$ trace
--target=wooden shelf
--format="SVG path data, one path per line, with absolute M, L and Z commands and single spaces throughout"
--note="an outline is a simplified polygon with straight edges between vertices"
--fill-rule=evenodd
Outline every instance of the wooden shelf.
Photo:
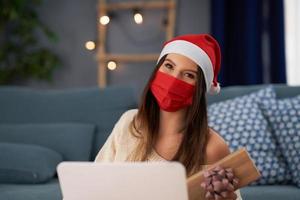
M 160 54 L 107 54 L 99 57 L 99 59 L 100 59 L 107 62 L 111 60 L 121 62 L 140 62 L 155 61 L 158 59 L 159 55 Z
M 172 1 L 154 1 L 150 2 L 127 2 L 111 3 L 107 5 L 106 6 L 106 10 L 110 11 L 113 10 L 122 10 L 138 8 L 147 9 L 164 9 L 172 7 L 175 7 L 175 3 Z
M 122 54 L 106 53 L 106 37 L 107 29 L 109 25 L 102 25 L 99 23 L 97 24 L 98 30 L 97 58 L 98 62 L 98 83 L 99 87 L 103 88 L 107 86 L 107 71 L 106 62 L 112 60 L 118 62 L 142 62 L 157 61 L 159 54 L 154 53 L 140 54 Z M 167 18 L 168 22 L 165 29 L 166 33 L 166 40 L 170 40 L 174 36 L 174 32 L 176 13 L 176 0 L 146 1 L 148 2 L 143 1 L 111 3 L 106 3 L 106 0 L 99 0 L 98 9 L 98 19 L 102 16 L 107 15 L 109 11 L 111 11 L 137 9 L 145 10 L 146 9 L 167 9 Z

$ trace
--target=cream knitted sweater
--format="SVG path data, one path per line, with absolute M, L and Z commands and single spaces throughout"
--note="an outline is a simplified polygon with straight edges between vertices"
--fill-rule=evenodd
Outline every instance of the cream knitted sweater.
M 129 125 L 138 111 L 137 109 L 133 109 L 127 111 L 123 114 L 115 125 L 111 133 L 106 141 L 98 153 L 96 157 L 94 162 L 107 162 L 122 161 L 126 161 L 127 156 L 130 154 L 135 147 L 137 143 L 137 138 L 133 137 L 129 131 Z M 149 161 L 166 162 L 168 161 L 161 157 L 154 149 L 148 159 Z M 238 196 L 237 200 L 242 200 L 241 195 L 239 190 L 234 191 Z M 209 165 L 204 165 L 203 168 L 204 169 Z

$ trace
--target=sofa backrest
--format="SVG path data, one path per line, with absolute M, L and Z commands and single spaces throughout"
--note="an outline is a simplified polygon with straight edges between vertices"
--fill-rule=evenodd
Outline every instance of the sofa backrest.
M 8 86 L 0 86 L 0 125 L 13 124 L 18 125 L 29 124 L 60 123 L 55 127 L 51 126 L 51 130 L 59 130 L 66 129 L 70 130 L 75 129 L 91 131 L 91 124 L 95 125 L 95 132 L 93 144 L 91 146 L 91 152 L 90 159 L 93 160 L 111 132 L 112 128 L 123 112 L 129 109 L 136 108 L 137 104 L 136 98 L 133 89 L 128 87 L 109 87 L 105 89 L 101 89 L 95 87 L 59 90 L 44 90 L 32 89 L 24 87 Z M 253 85 L 251 86 L 238 86 L 224 87 L 219 95 L 208 95 L 208 104 L 221 101 L 250 93 L 268 85 Z M 273 84 L 278 98 L 290 97 L 300 94 L 300 87 L 293 87 L 280 84 Z M 83 150 L 76 149 L 76 145 L 71 145 L 72 139 L 70 137 L 70 143 L 65 145 L 71 146 L 74 152 L 67 151 L 63 148 L 59 149 L 65 154 L 67 158 L 72 159 Z M 38 127 L 35 132 L 42 131 L 44 127 Z M 77 123 L 83 123 L 83 125 L 74 125 Z M 23 126 L 26 128 L 30 130 L 30 126 Z M 67 137 L 72 134 L 69 132 Z M 6 130 L 10 129 L 4 126 Z M 54 141 L 45 141 L 49 143 Z M 44 131 L 49 133 L 52 131 Z M 68 139 L 64 138 L 64 142 Z
M 94 138 L 90 159 L 93 160 L 99 150 L 106 140 L 114 125 L 124 111 L 130 109 L 138 107 L 133 89 L 128 87 L 109 87 L 105 89 L 101 89 L 97 87 L 57 90 L 44 90 L 34 89 L 18 86 L 0 86 L 0 124 L 30 124 L 35 123 L 39 124 L 48 123 L 80 123 L 95 124 L 96 128 Z M 70 138 L 70 143 L 72 142 L 72 138 Z M 74 151 L 78 151 L 78 149 L 74 149 Z M 68 152 L 63 153 L 68 154 Z
M 243 86 L 245 85 L 239 86 L 232 86 L 221 88 L 221 92 L 217 95 L 207 95 L 207 101 L 208 105 L 209 105 L 216 102 L 222 101 L 233 98 L 253 92 L 268 86 L 267 84 L 264 84 L 260 85 L 253 85 Z M 292 97 L 300 94 L 300 86 L 288 86 L 284 84 L 271 84 L 274 88 L 278 99 L 281 99 L 287 97 Z

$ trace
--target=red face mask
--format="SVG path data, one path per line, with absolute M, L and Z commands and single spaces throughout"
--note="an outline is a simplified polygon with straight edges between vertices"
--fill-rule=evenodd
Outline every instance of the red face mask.
M 153 81 L 151 84 L 151 91 L 160 107 L 162 109 L 169 112 L 174 112 L 178 110 L 188 106 L 192 104 L 193 94 L 194 94 L 195 86 L 178 79 L 165 73 L 158 71 L 157 72 Z

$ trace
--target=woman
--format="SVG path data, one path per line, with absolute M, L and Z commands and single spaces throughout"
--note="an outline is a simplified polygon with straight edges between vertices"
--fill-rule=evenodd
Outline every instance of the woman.
M 230 151 L 224 139 L 212 129 L 208 127 L 206 97 L 206 93 L 215 94 L 220 91 L 219 83 L 217 82 L 217 78 L 220 68 L 221 55 L 219 46 L 217 42 L 212 36 L 205 34 L 189 34 L 176 37 L 169 41 L 165 42 L 156 66 L 144 90 L 139 108 L 125 112 L 116 124 L 111 134 L 101 149 L 96 157 L 95 162 L 108 161 L 179 161 L 185 166 L 188 177 L 228 155 Z M 228 199 L 241 199 L 238 189 L 236 192 L 230 192 Z

